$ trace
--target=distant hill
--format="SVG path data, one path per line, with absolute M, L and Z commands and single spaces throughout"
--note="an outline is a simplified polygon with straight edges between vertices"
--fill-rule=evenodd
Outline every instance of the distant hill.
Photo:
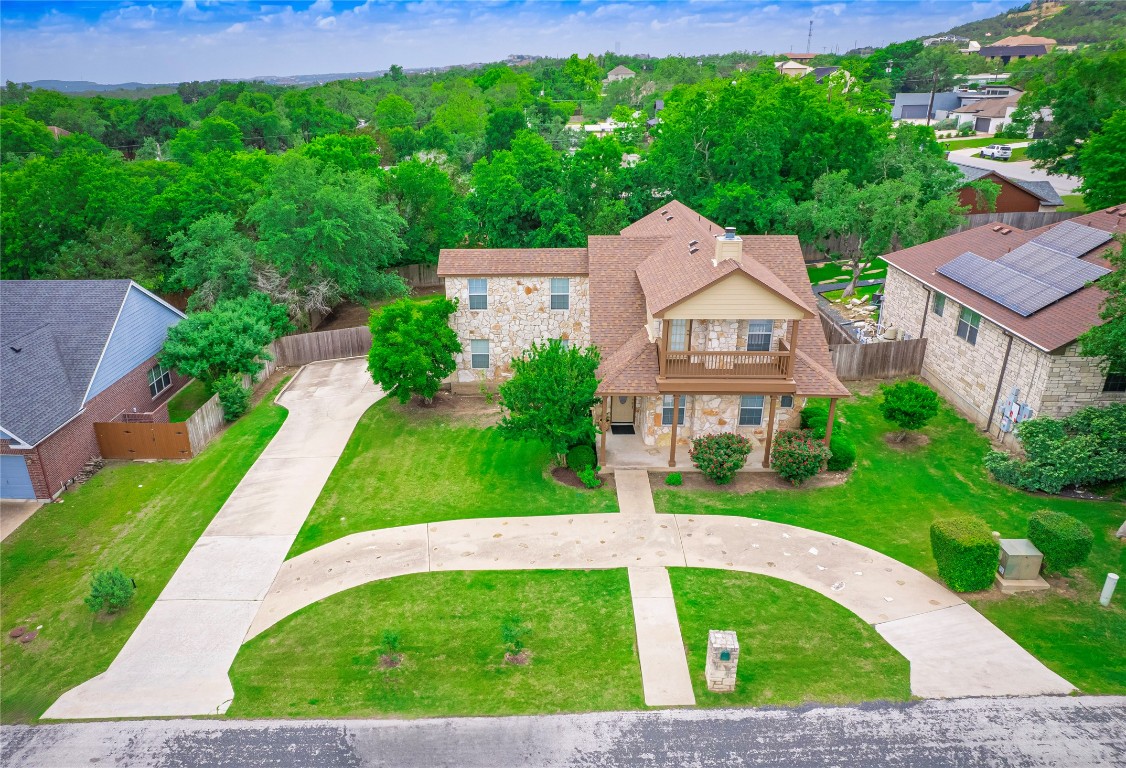
M 103 84 L 90 81 L 37 80 L 26 83 L 35 88 L 50 90 L 77 95 L 93 95 L 97 94 L 119 98 L 139 98 L 175 92 L 178 83 L 157 84 L 134 82 L 115 84 Z M 386 69 L 366 72 L 337 73 L 283 76 L 265 75 L 246 78 L 223 78 L 222 82 L 262 82 L 273 85 L 309 86 L 341 80 L 376 78 L 385 75 Z M 446 68 L 429 68 L 427 69 L 407 69 L 406 72 L 420 72 Z
M 1119 0 L 1071 0 L 1064 2 L 1053 0 L 1035 0 L 1030 3 L 996 16 L 955 27 L 945 32 L 978 41 L 985 46 L 988 41 L 1022 33 L 1051 38 L 1064 45 L 1104 42 L 1126 38 L 1126 3 Z
M 164 87 L 170 87 L 174 90 L 177 84 L 159 84 L 132 82 L 116 84 L 104 84 L 88 81 L 41 80 L 27 82 L 34 88 L 57 91 L 64 93 L 98 92 L 113 91 L 131 91 Z

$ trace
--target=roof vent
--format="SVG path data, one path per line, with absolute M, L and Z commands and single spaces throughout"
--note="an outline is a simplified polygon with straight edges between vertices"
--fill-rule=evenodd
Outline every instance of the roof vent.
M 690 240 L 688 244 L 690 248 L 695 246 L 697 245 L 699 241 L 695 239 L 691 240 Z
M 997 225 L 992 228 L 992 231 L 997 232 L 999 232 L 1004 227 L 1001 225 Z
M 1007 235 L 1011 233 L 1013 229 L 1007 228 L 1006 228 L 1001 231 L 1002 236 L 1003 235 Z
M 15 353 L 19 353 L 22 351 L 22 347 L 9 346 L 10 350 Z
M 692 254 L 696 254 L 700 249 L 696 247 L 692 247 L 694 248 L 690 248 L 689 253 Z
M 660 211 L 660 215 L 664 216 L 668 216 L 669 212 L 668 209 L 667 209 Z
M 1119 206 L 1115 206 L 1105 210 L 1105 213 L 1112 214 L 1113 214 L 1119 211 Z
M 666 221 L 672 221 L 674 217 L 672 215 L 668 215 L 667 217 L 666 215 Z

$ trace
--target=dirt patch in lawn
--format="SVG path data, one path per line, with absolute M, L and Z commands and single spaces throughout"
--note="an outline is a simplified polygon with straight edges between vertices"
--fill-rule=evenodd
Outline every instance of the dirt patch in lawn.
M 883 440 L 888 447 L 894 450 L 906 453 L 915 451 L 929 444 L 931 440 L 927 436 L 920 433 L 909 432 L 901 442 L 899 439 L 899 433 L 895 432 L 890 432 L 883 435 Z
M 391 403 L 392 407 L 414 420 L 439 419 L 449 419 L 465 423 L 480 428 L 494 427 L 502 415 L 495 399 L 491 403 L 484 396 L 455 395 L 447 391 L 439 391 L 428 405 L 418 398 L 412 398 L 407 404 Z
M 718 485 L 699 472 L 682 473 L 683 484 L 679 486 L 670 486 L 665 484 L 665 478 L 668 473 L 651 471 L 651 485 L 654 490 L 662 489 L 680 491 L 722 491 L 739 494 L 744 494 L 765 491 L 826 488 L 842 484 L 848 479 L 850 472 L 823 472 L 805 482 L 800 486 L 795 486 L 774 472 L 739 472 L 732 481 L 725 485 Z

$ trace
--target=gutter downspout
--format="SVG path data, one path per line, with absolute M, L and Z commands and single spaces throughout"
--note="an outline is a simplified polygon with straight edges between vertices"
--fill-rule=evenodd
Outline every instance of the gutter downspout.
M 933 304 L 933 292 L 928 287 L 927 292 L 927 299 L 924 308 L 924 315 L 919 334 L 919 338 L 924 338 L 925 326 Z
M 997 383 L 988 419 L 983 431 L 987 433 L 989 432 L 998 401 L 999 395 L 1003 384 L 1003 380 L 1006 372 L 1014 337 L 1011 334 L 1005 333 L 1008 338 L 1008 342 L 999 377 Z

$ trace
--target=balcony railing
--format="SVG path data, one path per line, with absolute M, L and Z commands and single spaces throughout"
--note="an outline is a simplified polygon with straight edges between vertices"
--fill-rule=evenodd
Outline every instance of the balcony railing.
M 672 351 L 662 352 L 659 347 L 660 375 L 666 378 L 697 378 L 704 377 L 727 378 L 791 378 L 791 352 L 707 351 Z

